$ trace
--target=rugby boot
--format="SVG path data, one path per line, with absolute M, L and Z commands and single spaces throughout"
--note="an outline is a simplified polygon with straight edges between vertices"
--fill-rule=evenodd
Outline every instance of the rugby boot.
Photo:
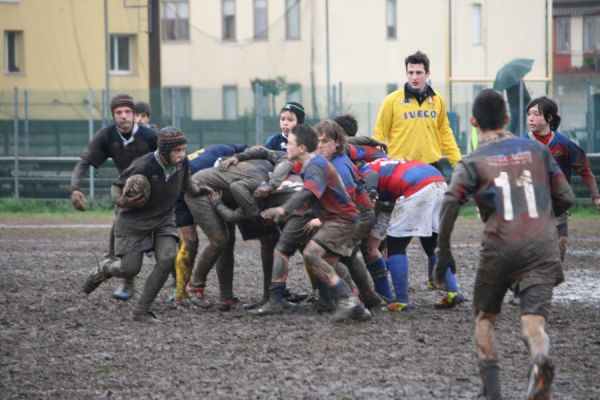
M 259 308 L 264 305 L 268 302 L 268 300 L 263 298 L 260 301 L 252 303 L 247 303 L 242 305 L 242 308 L 245 310 L 254 310 Z
M 112 297 L 117 300 L 123 301 L 127 301 L 133 297 L 134 293 L 134 284 L 133 280 L 127 281 L 129 280 L 124 280 L 121 287 L 115 291 L 113 292 Z
M 339 299 L 336 303 L 336 310 L 332 318 L 332 322 L 340 322 L 348 320 L 367 321 L 371 319 L 371 315 L 369 311 L 360 303 L 356 297 L 352 296 L 351 297 Z
M 389 302 L 385 307 L 385 311 L 386 310 L 389 312 L 398 312 L 407 311 L 410 309 L 407 303 L 403 303 L 396 301 L 391 301 L 393 302 Z
M 538 355 L 534 358 L 530 373 L 530 377 L 526 400 L 545 400 L 550 399 L 551 386 L 554 376 L 554 365 L 548 357 L 544 355 Z
M 276 315 L 285 313 L 293 311 L 299 306 L 286 300 L 273 300 L 271 299 L 263 305 L 254 310 L 250 310 L 249 313 L 253 315 L 261 316 L 268 315 Z
M 161 322 L 156 316 L 153 312 L 149 311 L 143 312 L 136 312 L 132 311 L 130 315 L 130 318 L 134 321 L 152 324 L 162 323 Z
M 454 307 L 466 301 L 463 295 L 457 292 L 447 292 L 445 296 L 437 302 L 434 306 L 437 309 L 449 309 Z
M 232 298 L 228 298 L 220 300 L 217 304 L 217 309 L 220 311 L 226 312 L 230 311 L 236 307 L 239 303 L 239 299 L 236 297 L 230 297 Z
M 483 384 L 483 395 L 486 400 L 502 400 L 500 381 L 500 369 L 497 360 L 483 360 L 478 363 L 480 377 Z
M 186 288 L 186 290 L 189 298 L 192 303 L 193 304 L 201 308 L 208 308 L 212 307 L 212 303 L 207 299 L 204 292 L 206 287 L 202 286 L 192 286 L 189 282 Z
M 309 297 L 309 293 L 295 293 L 286 288 L 284 292 L 283 298 L 289 302 L 294 303 L 299 303 L 305 300 Z
M 95 270 L 87 276 L 87 277 L 82 288 L 83 292 L 88 295 L 94 291 L 101 283 L 109 279 L 111 276 L 108 272 L 108 266 L 117 259 L 113 257 L 107 256 L 102 259 L 98 264 Z

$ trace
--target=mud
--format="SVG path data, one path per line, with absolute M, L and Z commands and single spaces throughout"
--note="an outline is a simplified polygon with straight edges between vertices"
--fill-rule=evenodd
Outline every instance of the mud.
M 298 313 L 280 316 L 254 317 L 239 309 L 226 313 L 214 309 L 174 308 L 164 301 L 170 292 L 170 279 L 152 308 L 163 322 L 153 326 L 128 320 L 131 304 L 119 302 L 109 296 L 119 283 L 112 279 L 87 297 L 80 292 L 81 284 L 105 249 L 109 219 L 73 219 L 0 217 L 0 397 L 4 399 L 91 399 L 102 398 L 187 399 L 196 398 L 229 399 L 476 399 L 480 392 L 472 329 L 472 302 L 452 310 L 436 311 L 432 305 L 442 294 L 426 290 L 426 259 L 416 240 L 409 246 L 411 301 L 414 307 L 410 312 L 397 314 L 376 312 L 371 322 L 333 324 L 328 314 L 317 314 L 307 305 Z M 570 245 L 565 266 L 567 282 L 558 288 L 547 330 L 551 339 L 551 352 L 556 364 L 554 399 L 600 399 L 600 287 L 600 224 L 597 219 L 589 221 L 575 220 L 570 223 Z M 497 325 L 496 337 L 500 356 L 502 386 L 506 399 L 523 399 L 527 381 L 528 356 L 520 337 L 518 308 L 506 302 Z M 453 238 L 461 286 L 466 298 L 471 298 L 481 224 L 474 219 L 460 219 Z M 261 279 L 257 243 L 237 240 L 235 290 L 242 303 L 259 299 Z M 288 285 L 298 292 L 311 290 L 299 257 L 293 257 Z M 137 284 L 137 297 L 154 260 L 147 259 Z M 212 272 L 207 291 L 209 298 L 217 301 L 216 278 Z

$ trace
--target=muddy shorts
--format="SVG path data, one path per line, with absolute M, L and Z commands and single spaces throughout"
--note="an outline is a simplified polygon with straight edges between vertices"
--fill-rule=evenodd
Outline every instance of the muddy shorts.
M 355 238 L 358 227 L 358 223 L 343 223 L 330 221 L 328 222 L 324 222 L 312 239 L 315 242 L 325 249 L 326 249 L 328 253 L 346 257 L 351 256 L 354 248 Z
M 177 229 L 175 222 L 174 215 L 170 214 L 153 226 L 144 226 L 143 222 L 135 226 L 127 229 L 119 228 L 119 222 L 117 219 L 117 229 L 115 233 L 115 256 L 121 256 L 134 252 L 144 252 L 154 250 L 154 242 L 155 238 L 163 236 L 172 236 L 179 240 Z
M 286 222 L 281 231 L 281 235 L 276 246 L 276 250 L 285 255 L 290 257 L 300 248 L 304 247 L 310 239 L 312 235 L 307 233 L 304 228 L 307 223 L 316 216 L 311 214 L 301 215 L 295 215 L 293 214 Z
M 505 277 L 503 278 L 496 272 L 504 267 L 508 269 L 511 260 L 504 261 L 504 266 L 497 260 L 492 260 L 482 255 L 475 279 L 474 298 L 474 306 L 476 310 L 480 310 L 499 315 L 506 291 L 510 288 L 519 299 L 521 315 L 528 314 L 533 314 L 547 317 L 550 307 L 554 286 L 563 281 L 564 277 L 560 262 L 552 261 L 544 262 L 535 268 L 519 275 L 515 278 Z M 494 273 L 495 278 L 491 279 L 490 268 L 497 269 Z
M 194 222 L 198 225 L 209 240 L 218 235 L 224 235 L 227 231 L 227 227 L 226 223 L 214 209 L 211 204 L 207 196 L 203 196 L 195 197 L 185 194 L 185 201 L 194 218 Z
M 447 186 L 445 182 L 434 182 L 429 184 L 417 192 L 408 197 L 398 199 L 391 214 L 387 234 L 393 237 L 430 237 L 433 233 L 437 233 L 439 229 L 439 218 L 443 196 Z
M 376 210 L 375 219 L 375 223 L 372 229 L 371 228 L 370 236 L 376 238 L 380 240 L 384 240 L 387 236 L 387 231 L 389 223 L 391 216 L 391 211 L 383 210 Z

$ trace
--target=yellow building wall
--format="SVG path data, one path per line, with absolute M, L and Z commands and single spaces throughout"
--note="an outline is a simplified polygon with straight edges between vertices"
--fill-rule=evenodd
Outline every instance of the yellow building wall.
M 0 2 L 0 18 L 2 69 L 0 83 L 3 104 L 11 99 L 15 86 L 21 91 L 28 90 L 30 98 L 32 117 L 45 118 L 79 118 L 88 111 L 83 106 L 89 88 L 94 91 L 94 103 L 99 104 L 106 85 L 106 60 L 104 33 L 104 0 L 22 0 L 15 2 Z M 147 0 L 107 0 L 108 7 L 109 33 L 134 35 L 132 50 L 132 73 L 124 75 L 109 74 L 109 93 L 128 92 L 137 97 L 147 98 L 149 83 L 148 58 L 148 27 Z M 23 31 L 23 71 L 16 73 L 5 72 L 5 45 L 4 34 L 6 30 Z M 47 106 L 36 108 L 36 103 L 45 103 L 49 101 L 54 102 L 55 107 Z M 137 7 L 126 8 L 124 4 Z

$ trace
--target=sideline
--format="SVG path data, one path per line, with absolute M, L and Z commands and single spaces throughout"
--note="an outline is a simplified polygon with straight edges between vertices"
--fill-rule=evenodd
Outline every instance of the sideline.
M 111 227 L 111 224 L 38 224 L 0 224 L 0 229 L 80 229 L 109 228 Z

